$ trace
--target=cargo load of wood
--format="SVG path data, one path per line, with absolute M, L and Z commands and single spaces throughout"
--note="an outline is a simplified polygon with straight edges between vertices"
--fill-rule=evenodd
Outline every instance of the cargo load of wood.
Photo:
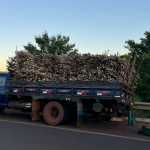
M 39 81 L 44 82 L 123 82 L 126 84 L 131 85 L 133 81 L 136 82 L 136 81 L 139 77 L 138 73 L 135 79 L 134 79 L 136 72 L 131 63 L 125 59 L 118 56 L 112 56 L 96 55 L 86 54 L 71 56 L 57 55 L 57 56 L 49 54 L 41 53 L 43 54 L 33 56 L 29 53 L 22 51 L 16 51 L 16 63 L 14 68 L 8 68 L 8 70 L 10 74 L 10 79 L 11 81 L 26 82 L 35 82 Z

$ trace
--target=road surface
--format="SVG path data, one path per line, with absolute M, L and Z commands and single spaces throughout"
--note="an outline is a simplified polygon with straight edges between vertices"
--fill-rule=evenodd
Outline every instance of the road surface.
M 23 113 L 19 111 L 6 110 L 5 112 L 0 114 L 0 150 L 150 150 L 150 137 L 143 135 L 139 135 L 136 128 L 141 125 L 138 124 L 137 127 L 127 127 L 126 122 L 122 123 L 118 123 L 104 122 L 100 123 L 95 121 L 91 121 L 84 124 L 83 127 L 76 127 L 75 123 L 71 122 L 64 125 L 53 127 L 54 126 L 49 126 L 42 120 L 38 122 L 32 122 L 30 118 L 30 113 Z

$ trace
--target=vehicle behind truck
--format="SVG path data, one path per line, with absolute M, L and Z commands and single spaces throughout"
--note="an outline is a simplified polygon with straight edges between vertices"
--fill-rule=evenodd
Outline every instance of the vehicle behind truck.
M 77 114 L 77 124 L 81 125 L 85 117 L 91 117 L 104 118 L 109 120 L 114 118 L 120 117 L 123 111 L 130 110 L 131 106 L 134 102 L 133 101 L 133 97 L 134 95 L 131 89 L 119 82 L 107 82 L 109 83 L 95 82 L 82 83 L 72 82 L 65 83 L 51 82 L 13 82 L 9 81 L 9 74 L 0 74 L 0 111 L 4 110 L 4 108 L 25 110 L 32 111 L 32 120 L 40 120 L 39 111 L 43 112 L 43 117 L 46 122 L 50 125 L 54 125 L 63 124 L 67 120 L 68 116 L 72 117 L 73 112 Z

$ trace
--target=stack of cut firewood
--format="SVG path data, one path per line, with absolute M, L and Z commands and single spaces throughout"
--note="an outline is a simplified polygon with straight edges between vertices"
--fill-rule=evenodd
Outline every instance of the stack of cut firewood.
M 14 68 L 8 68 L 10 75 L 10 80 L 13 81 L 21 81 L 25 82 L 30 81 L 35 82 L 39 81 L 44 82 L 121 82 L 128 83 L 129 86 L 132 82 L 136 72 L 133 68 L 132 73 L 131 70 L 132 65 L 130 62 L 128 68 L 126 71 L 127 65 L 127 60 L 118 56 L 110 56 L 98 55 L 86 54 L 71 56 L 59 55 L 55 56 L 50 54 L 43 53 L 39 55 L 34 56 L 27 52 L 21 51 L 16 51 L 16 63 Z M 137 76 L 135 80 L 136 81 L 139 76 Z M 129 79 L 129 75 L 130 77 L 130 82 Z M 130 74 L 131 71 L 131 76 Z

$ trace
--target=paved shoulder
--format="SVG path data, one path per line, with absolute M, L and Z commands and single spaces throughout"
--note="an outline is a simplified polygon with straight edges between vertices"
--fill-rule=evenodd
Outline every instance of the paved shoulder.
M 6 121 L 0 121 L 0 129 L 1 127 L 0 134 L 0 150 L 24 150 L 31 149 L 42 150 L 40 149 L 47 150 L 84 150 L 82 149 L 89 150 L 93 150 L 91 149 L 100 150 L 104 150 L 108 149 L 115 150 L 139 150 L 143 149 L 145 150 L 149 150 L 150 145 L 150 141 L 146 140 L 145 141 L 133 139 L 124 138 L 112 136 L 97 134 L 90 133 L 86 132 L 79 132 L 75 130 L 67 130 L 60 128 L 50 127 L 45 125 L 41 125 L 25 123 L 18 123 Z

